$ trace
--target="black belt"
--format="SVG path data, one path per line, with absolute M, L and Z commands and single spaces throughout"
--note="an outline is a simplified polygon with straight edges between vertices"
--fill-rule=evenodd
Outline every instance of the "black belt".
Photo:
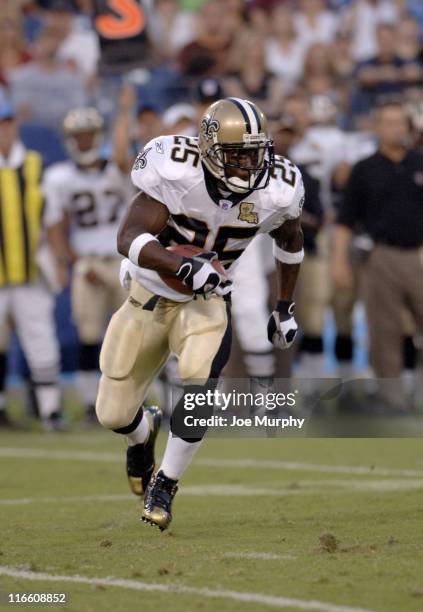
M 158 302 L 162 296 L 155 294 L 151 297 L 143 305 L 131 296 L 128 298 L 130 303 L 136 307 L 142 306 L 143 310 L 153 311 Z M 229 305 L 231 305 L 231 293 L 229 293 L 223 296 L 222 296 L 225 302 Z

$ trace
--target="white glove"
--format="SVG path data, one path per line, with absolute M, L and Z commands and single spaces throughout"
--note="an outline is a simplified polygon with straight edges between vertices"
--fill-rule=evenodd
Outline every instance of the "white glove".
M 123 289 L 127 291 L 130 291 L 132 277 L 129 270 L 131 263 L 128 259 L 123 259 L 121 263 L 120 269 L 119 276 L 120 283 Z
M 288 301 L 279 301 L 275 311 L 273 311 L 269 319 L 267 328 L 269 341 L 277 348 L 281 350 L 284 350 L 290 347 L 293 343 L 297 334 L 298 326 L 293 315 L 294 315 L 294 311 L 295 303 Z
M 210 262 L 217 258 L 216 252 L 209 252 L 207 253 L 201 253 L 192 258 L 182 257 L 182 263 L 176 275 L 187 286 L 193 290 L 194 294 L 206 295 L 214 290 L 220 283 L 222 279 L 220 275 Z

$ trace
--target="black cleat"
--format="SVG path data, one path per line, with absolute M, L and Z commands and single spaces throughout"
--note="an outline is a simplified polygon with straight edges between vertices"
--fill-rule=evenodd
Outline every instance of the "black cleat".
M 144 507 L 141 518 L 144 522 L 149 523 L 153 526 L 158 526 L 161 531 L 166 530 L 172 520 L 171 507 L 173 499 L 178 489 L 177 484 L 178 481 L 170 479 L 160 470 L 152 479 L 148 487 L 145 498 Z
M 42 425 L 42 429 L 46 432 L 65 432 L 69 429 L 60 412 L 54 412 L 48 417 L 41 420 Z
M 148 418 L 150 433 L 145 443 L 128 446 L 126 466 L 129 485 L 131 490 L 135 495 L 142 496 L 146 490 L 149 483 L 155 467 L 154 447 L 161 422 L 162 414 L 161 410 L 155 406 L 144 408 L 144 418 Z

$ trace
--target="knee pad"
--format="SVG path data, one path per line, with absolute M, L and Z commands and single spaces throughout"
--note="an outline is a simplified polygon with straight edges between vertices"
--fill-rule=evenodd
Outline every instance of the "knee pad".
M 121 309 L 111 319 L 103 344 L 100 355 L 100 368 L 103 374 L 110 378 L 118 380 L 124 379 L 129 375 L 135 364 L 141 345 L 143 337 L 143 326 L 141 321 L 130 316 Z

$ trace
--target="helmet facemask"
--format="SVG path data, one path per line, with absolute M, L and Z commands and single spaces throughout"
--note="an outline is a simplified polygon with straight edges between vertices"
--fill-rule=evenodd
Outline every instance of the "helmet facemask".
M 269 174 L 270 168 L 273 162 L 273 148 L 269 141 L 252 146 L 247 146 L 237 143 L 220 144 L 218 143 L 212 146 L 209 152 L 209 160 L 216 170 L 216 172 L 212 172 L 231 192 L 240 193 L 245 193 L 266 187 L 269 180 Z
M 92 144 L 87 148 L 81 148 L 79 138 L 82 134 L 85 136 L 84 132 L 72 134 L 67 136 L 65 140 L 67 150 L 71 158 L 80 166 L 87 166 L 96 162 L 100 157 L 102 141 L 102 136 L 101 132 L 87 132 L 92 138 Z

